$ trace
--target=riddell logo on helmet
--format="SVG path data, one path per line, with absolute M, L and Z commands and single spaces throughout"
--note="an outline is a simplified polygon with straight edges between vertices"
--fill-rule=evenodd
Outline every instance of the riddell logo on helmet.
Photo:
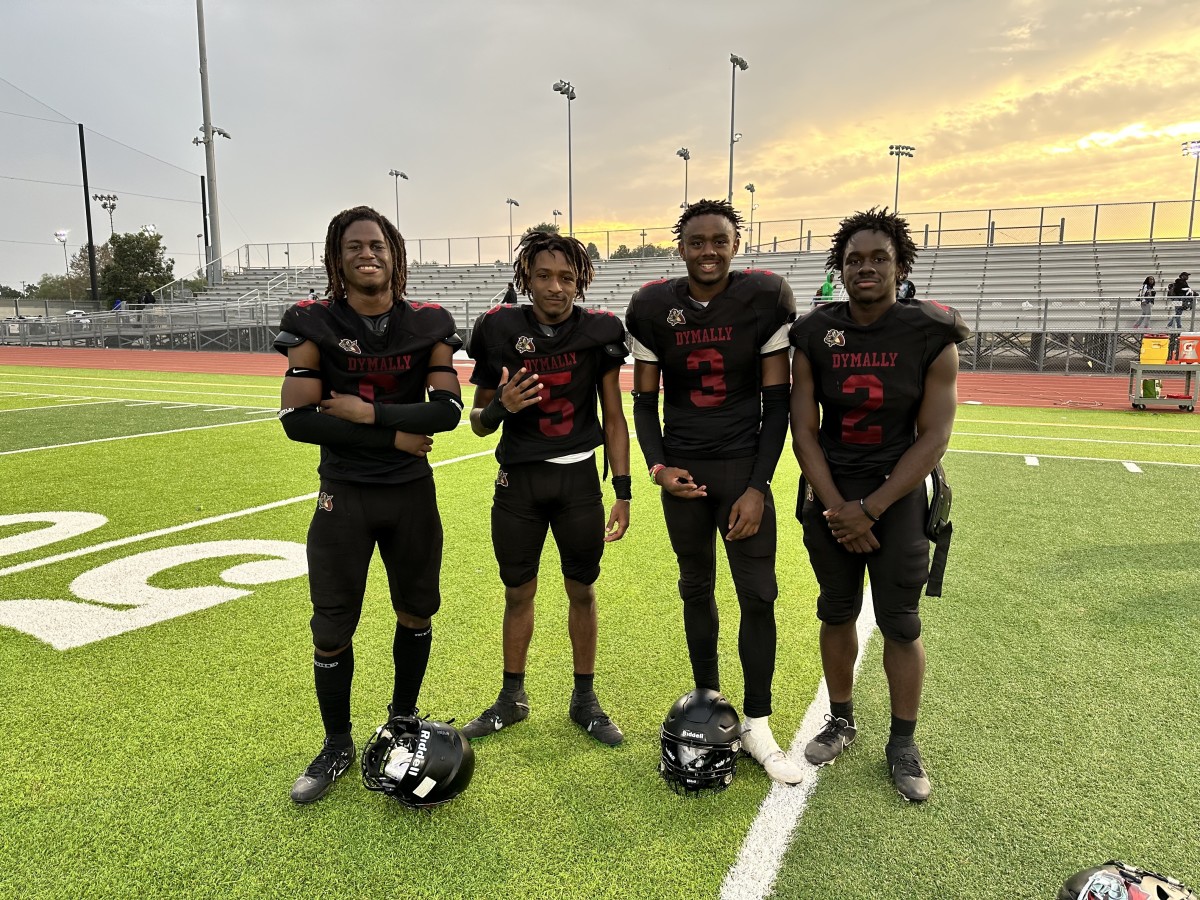
M 422 768 L 426 758 L 426 754 L 430 737 L 432 733 L 428 728 L 421 728 L 417 745 L 410 765 L 409 772 L 414 775 L 418 774 Z
M 684 730 L 680 733 L 683 737 L 703 740 L 705 735 L 698 733 Z

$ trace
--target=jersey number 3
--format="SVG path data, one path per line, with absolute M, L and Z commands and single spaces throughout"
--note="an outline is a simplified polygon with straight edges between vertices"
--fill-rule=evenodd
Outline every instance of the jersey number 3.
M 847 378 L 842 384 L 842 392 L 846 394 L 856 394 L 862 391 L 866 391 L 866 398 L 854 409 L 846 413 L 842 419 L 842 441 L 847 444 L 866 445 L 874 445 L 882 443 L 883 433 L 882 426 L 876 425 L 861 427 L 860 423 L 867 414 L 881 407 L 885 398 L 883 384 L 876 375 L 857 374 Z
M 539 393 L 539 426 L 543 434 L 548 437 L 560 437 L 570 434 L 573 428 L 574 404 L 564 396 L 554 396 L 554 388 L 568 385 L 572 377 L 571 371 L 540 374 L 539 379 L 542 384 L 542 389 Z
M 690 391 L 690 398 L 693 405 L 698 408 L 711 408 L 721 406 L 726 398 L 726 383 L 724 373 L 724 360 L 722 354 L 714 348 L 703 348 L 691 351 L 686 358 L 688 369 L 700 373 L 700 387 Z

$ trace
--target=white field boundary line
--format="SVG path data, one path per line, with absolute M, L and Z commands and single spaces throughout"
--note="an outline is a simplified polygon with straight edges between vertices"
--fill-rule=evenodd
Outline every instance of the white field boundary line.
M 101 443 L 164 435 L 217 428 L 240 426 L 275 420 L 274 410 L 271 416 L 249 421 L 239 421 L 181 428 L 148 433 L 115 436 L 46 446 L 0 451 L 0 456 L 66 448 Z
M 111 389 L 144 393 L 167 394 L 177 394 L 193 396 L 211 396 L 234 397 L 240 399 L 276 400 L 277 396 L 268 396 L 250 395 L 243 393 L 225 393 L 204 391 L 174 390 L 159 387 L 149 388 L 135 388 L 125 386 Z M 52 383 L 27 382 L 22 385 L 45 387 L 83 387 L 85 386 L 60 385 Z M 102 386 L 93 385 L 87 386 L 89 390 L 108 389 Z M 128 400 L 135 400 L 144 398 L 118 398 Z M 59 395 L 43 395 L 41 396 L 59 396 Z M 37 395 L 35 391 L 29 393 Z
M 1200 449 L 1200 443 L 1172 443 L 1145 441 L 1129 441 L 1032 435 L 1021 435 L 997 433 L 984 433 L 955 430 L 952 437 L 981 437 L 1019 440 L 1086 443 L 1179 448 L 1183 449 Z M 1200 439 L 1200 432 L 1196 435 Z
M 315 499 L 319 493 L 311 492 L 302 495 L 249 508 L 213 516 L 174 526 L 159 529 L 61 553 L 48 557 L 0 569 L 0 577 L 13 574 L 126 545 L 243 517 Z M 431 463 L 432 469 L 484 456 L 491 456 L 495 449 L 487 450 Z
M 1062 428 L 1068 428 L 1102 430 L 1118 430 L 1189 434 L 1194 435 L 1200 434 L 1200 429 L 1177 429 L 1161 428 L 1154 426 L 1138 426 L 1113 424 L 1107 425 L 1080 423 L 1063 423 L 980 419 L 965 417 L 957 420 L 958 424 L 993 424 L 1044 427 L 1057 429 Z
M 793 739 L 788 755 L 803 771 L 805 779 L 793 786 L 773 784 L 745 838 L 737 859 L 726 875 L 719 893 L 721 900 L 759 900 L 770 895 L 793 832 L 804 813 L 808 802 L 817 785 L 820 769 L 804 760 L 803 746 L 819 732 L 829 705 L 828 688 L 822 677 L 815 695 Z M 863 607 L 856 626 L 859 648 L 853 672 L 857 676 L 876 623 L 869 585 L 864 591 Z
M 95 400 L 97 401 L 77 402 L 59 402 L 58 405 L 46 405 L 30 407 L 0 409 L 0 413 L 4 413 L 22 411 L 32 411 L 50 409 L 56 410 L 69 407 L 120 403 L 125 401 L 115 400 Z
M 113 398 L 92 395 L 68 398 L 74 400 L 111 400 L 115 402 L 137 403 L 150 404 L 170 404 L 179 402 L 171 399 L 161 400 L 146 400 L 146 398 L 118 397 Z M 266 409 L 270 408 L 278 410 L 278 398 L 247 398 L 240 395 L 226 395 L 239 397 L 239 399 L 269 399 L 275 406 L 271 407 L 263 406 L 249 406 L 237 404 L 230 407 L 244 409 Z M 178 407 L 163 405 L 163 409 L 178 408 L 184 406 L 210 407 L 221 404 L 211 402 L 180 402 Z M 28 396 L 40 399 L 48 399 L 61 397 L 64 395 L 52 394 L 32 394 Z M 198 392 L 167 392 L 187 394 L 194 396 L 207 396 Z
M 1126 461 L 1119 458 L 1102 458 L 1041 454 L 1035 454 L 1041 459 L 1053 459 L 1071 461 L 1084 461 L 1122 464 Z M 952 453 L 998 456 L 1025 458 L 1028 454 L 1017 452 L 1012 452 L 977 450 L 950 448 L 945 452 Z M 1200 463 L 1187 463 L 1156 461 L 1137 460 L 1130 462 L 1135 462 L 1140 465 L 1147 465 L 1190 468 L 1200 468 Z
M 3 372 L 4 378 L 40 378 L 79 381 L 110 382 L 120 384 L 173 385 L 212 387 L 229 387 L 256 388 L 260 385 L 245 383 L 198 382 L 175 380 L 160 380 L 141 378 L 111 378 L 91 376 L 65 375 L 56 375 L 41 373 L 13 373 Z M 277 376 L 246 376 L 248 377 L 282 379 L 282 372 Z M 15 386 L 36 382 L 15 382 Z

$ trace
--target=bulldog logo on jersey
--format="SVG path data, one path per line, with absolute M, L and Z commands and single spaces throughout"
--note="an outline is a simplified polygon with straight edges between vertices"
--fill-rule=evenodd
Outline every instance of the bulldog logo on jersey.
M 682 309 L 678 308 L 672 308 L 668 313 L 666 319 L 667 323 L 672 326 L 679 326 L 685 324 L 686 320 Z
M 500 487 L 508 487 L 508 474 L 502 469 L 500 469 L 495 480 L 495 484 Z
M 844 332 L 836 329 L 829 329 L 824 338 L 825 345 L 829 347 L 840 346 L 845 346 L 846 342 Z
M 342 339 L 338 344 L 339 348 L 348 353 L 361 354 L 357 341 L 349 339 Z
M 522 335 L 516 340 L 515 348 L 519 353 L 526 354 L 535 352 L 535 346 L 532 339 L 526 335 Z
M 333 495 L 321 491 L 317 499 L 319 509 L 328 512 L 333 512 Z

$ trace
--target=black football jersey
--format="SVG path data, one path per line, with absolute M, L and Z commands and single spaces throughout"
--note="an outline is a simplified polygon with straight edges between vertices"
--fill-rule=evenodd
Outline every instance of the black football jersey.
M 322 300 L 303 300 L 290 307 L 282 317 L 280 329 L 315 342 L 321 355 L 322 398 L 329 398 L 332 392 L 358 396 L 369 402 L 392 403 L 424 402 L 430 356 L 437 343 L 460 346 L 454 319 L 439 305 L 403 301 L 392 306 L 386 326 L 375 332 L 347 303 Z M 399 451 L 321 446 L 320 476 L 338 481 L 377 483 L 402 483 L 432 474 L 427 459 Z
M 609 312 L 575 306 L 570 316 L 549 335 L 534 316 L 532 305 L 500 305 L 482 314 L 473 326 L 468 353 L 476 361 L 470 382 L 486 389 L 499 388 L 502 367 L 507 367 L 510 378 L 521 368 L 538 375 L 541 385 L 540 402 L 504 419 L 496 457 L 502 465 L 541 461 L 594 449 L 605 441 L 597 409 L 597 389 L 605 373 L 626 361 L 625 331 L 618 317 Z
M 731 272 L 727 289 L 703 306 L 689 299 L 687 277 L 647 283 L 634 294 L 625 316 L 628 332 L 658 358 L 664 390 L 664 448 L 672 455 L 687 458 L 735 458 L 755 455 L 761 418 L 761 347 L 795 316 L 795 301 L 789 285 L 782 277 L 766 271 Z
M 822 409 L 819 440 L 834 476 L 876 476 L 889 474 L 901 456 L 916 441 L 916 421 L 928 368 L 947 345 L 965 340 L 971 333 L 957 311 L 931 301 L 895 302 L 878 321 L 863 326 L 852 321 L 849 302 L 823 303 L 796 321 L 789 333 L 790 343 L 811 363 L 817 399 Z

